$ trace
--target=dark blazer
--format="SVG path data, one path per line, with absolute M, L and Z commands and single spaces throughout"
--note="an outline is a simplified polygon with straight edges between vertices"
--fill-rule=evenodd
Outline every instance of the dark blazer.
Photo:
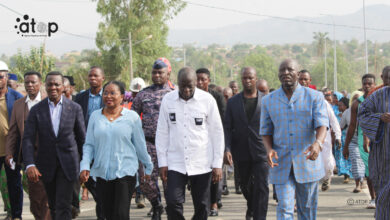
M 25 127 L 22 143 L 24 163 L 26 167 L 34 163 L 41 173 L 44 181 L 50 182 L 55 175 L 56 169 L 60 166 L 65 174 L 66 178 L 70 181 L 77 180 L 79 175 L 79 164 L 82 153 L 82 149 L 85 139 L 85 125 L 81 107 L 76 103 L 68 99 L 63 96 L 63 102 L 59 128 L 57 138 L 55 135 L 52 124 L 50 111 L 47 97 L 31 108 Z M 35 140 L 38 135 L 39 147 L 36 156 L 34 160 L 34 148 Z
M 231 152 L 234 160 L 237 161 L 266 161 L 266 150 L 264 146 L 259 132 L 260 126 L 261 102 L 263 94 L 259 92 L 258 93 L 257 107 L 250 121 L 248 121 L 245 110 L 243 91 L 228 100 L 225 115 L 224 125 L 225 139 L 225 151 Z
M 88 89 L 76 95 L 75 99 L 73 100 L 77 103 L 82 107 L 82 109 L 85 121 L 85 125 L 87 128 L 88 122 L 88 104 L 90 92 L 90 89 Z M 103 98 L 100 105 L 101 109 L 103 106 Z

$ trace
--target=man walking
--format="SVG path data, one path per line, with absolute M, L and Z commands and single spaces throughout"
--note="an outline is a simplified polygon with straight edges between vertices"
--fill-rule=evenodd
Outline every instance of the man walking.
M 15 101 L 23 97 L 20 93 L 7 86 L 8 74 L 8 66 L 2 61 L 0 61 L 0 169 L 6 161 L 6 141 L 9 129 L 9 122 L 11 118 L 12 113 L 14 104 Z M 22 187 L 20 170 L 21 168 L 18 163 L 13 170 L 8 166 L 4 166 L 5 168 L 7 179 L 7 183 L 11 208 L 12 219 L 22 219 L 23 199 L 23 191 Z M 14 160 L 17 161 L 18 160 L 17 155 L 14 155 Z
M 92 66 L 88 74 L 88 80 L 90 87 L 89 89 L 76 95 L 75 102 L 81 106 L 83 113 L 85 121 L 85 126 L 87 129 L 89 119 L 92 112 L 99 109 L 103 107 L 102 97 L 103 89 L 102 89 L 105 78 L 104 72 L 102 68 L 96 66 Z M 96 203 L 96 215 L 98 220 L 103 220 L 105 219 L 102 207 L 102 203 L 99 199 L 96 190 L 96 183 L 93 178 L 89 178 L 87 182 L 84 184 L 91 193 Z M 76 199 L 78 200 L 78 194 Z
M 6 161 L 10 161 L 11 159 L 19 166 L 23 161 L 21 143 L 25 125 L 30 109 L 42 100 L 42 95 L 40 91 L 42 78 L 40 73 L 36 72 L 28 72 L 24 74 L 24 83 L 27 96 L 18 100 L 14 103 L 14 107 L 12 113 L 7 140 L 6 149 Z M 45 189 L 42 181 L 39 180 L 35 183 L 28 180 L 28 190 L 30 202 L 30 209 L 35 219 L 40 220 L 50 220 L 50 214 L 48 205 L 48 201 Z M 37 142 L 34 143 L 34 153 L 36 153 L 38 148 Z M 9 167 L 13 167 L 13 164 L 7 162 Z
M 63 84 L 64 80 L 63 75 L 59 72 L 49 72 L 46 77 L 45 84 L 48 97 L 31 108 L 26 124 L 22 142 L 23 150 L 23 158 L 29 180 L 36 183 L 42 178 L 47 194 L 52 220 L 68 220 L 72 219 L 71 208 L 73 187 L 79 176 L 79 164 L 82 148 L 85 138 L 85 128 L 83 115 L 81 107 L 76 103 L 65 98 L 62 95 L 64 88 Z M 34 154 L 35 150 L 36 136 L 39 140 L 39 146 L 38 151 Z
M 298 76 L 299 66 L 295 60 L 287 59 L 280 64 L 278 77 L 282 85 L 279 89 L 271 93 L 263 98 L 261 108 L 261 118 L 260 135 L 262 135 L 264 144 L 268 151 L 267 156 L 268 162 L 271 167 L 270 172 L 270 182 L 275 185 L 278 200 L 277 213 L 277 219 L 293 219 L 294 213 L 294 202 L 296 197 L 298 219 L 316 219 L 318 195 L 318 181 L 324 177 L 324 167 L 321 154 L 321 150 L 329 123 L 324 98 L 322 94 L 314 90 L 301 86 L 298 82 Z
M 223 148 L 224 141 L 223 129 L 217 105 L 213 97 L 208 93 L 196 88 L 196 83 L 197 79 L 195 71 L 189 67 L 185 67 L 178 72 L 179 91 L 173 91 L 167 94 L 163 99 L 161 105 L 156 136 L 156 146 L 161 179 L 167 183 L 167 212 L 169 220 L 183 220 L 183 205 L 185 198 L 185 186 L 189 180 L 191 187 L 191 191 L 195 212 L 193 218 L 195 220 L 203 220 L 208 218 L 208 211 L 211 179 L 215 183 L 219 182 L 222 176 Z
M 169 78 L 171 71 L 171 66 L 169 61 L 165 58 L 158 58 L 153 65 L 152 76 L 153 85 L 146 88 L 139 92 L 133 102 L 131 109 L 137 112 L 141 116 L 142 113 L 142 123 L 146 141 L 148 152 L 154 164 L 154 168 L 150 179 L 145 181 L 143 177 L 143 172 L 140 172 L 140 177 L 141 181 L 140 185 L 143 192 L 152 205 L 152 220 L 160 220 L 164 209 L 161 203 L 160 191 L 158 185 L 158 178 L 159 174 L 158 169 L 158 162 L 155 141 L 156 131 L 161 102 L 165 94 L 174 90 L 174 86 L 169 82 Z
M 228 100 L 224 123 L 225 135 L 225 159 L 230 165 L 234 162 L 237 166 L 240 174 L 240 179 L 241 189 L 247 202 L 247 206 L 246 219 L 266 219 L 267 214 L 269 189 L 268 188 L 268 179 L 269 167 L 267 163 L 267 153 L 261 137 L 259 133 L 261 109 L 261 101 L 264 94 L 257 90 L 256 85 L 257 78 L 255 69 L 251 67 L 244 67 L 241 72 L 241 79 L 243 87 L 243 91 L 237 95 Z

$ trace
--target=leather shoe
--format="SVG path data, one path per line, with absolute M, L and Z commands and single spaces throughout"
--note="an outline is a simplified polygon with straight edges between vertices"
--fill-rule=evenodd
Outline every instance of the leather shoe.
M 161 216 L 164 211 L 164 207 L 160 204 L 155 206 L 151 209 L 153 210 L 152 217 L 151 219 L 154 220 L 161 220 Z
M 253 213 L 251 211 L 247 210 L 245 219 L 248 220 L 253 220 Z
M 236 188 L 236 194 L 242 194 L 242 192 L 240 188 Z
M 209 216 L 218 216 L 218 210 L 216 209 L 211 209 L 210 212 Z

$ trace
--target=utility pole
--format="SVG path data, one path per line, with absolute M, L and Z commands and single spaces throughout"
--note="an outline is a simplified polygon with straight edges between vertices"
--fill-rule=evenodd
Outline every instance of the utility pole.
M 324 60 L 325 58 L 324 62 L 325 78 L 324 80 L 326 89 L 328 87 L 327 82 L 327 39 L 325 36 L 324 51 Z
M 182 67 L 186 67 L 186 50 L 184 46 L 183 47 L 183 64 L 184 66 Z
M 334 19 L 333 21 L 333 26 L 334 42 L 334 91 L 337 91 L 337 52 L 336 43 L 335 30 L 335 26 Z M 333 17 L 331 18 L 333 19 Z
M 133 79 L 133 68 L 132 53 L 132 43 L 131 32 L 129 32 L 129 60 L 130 64 L 129 68 L 130 72 L 130 83 Z
M 365 11 L 365 0 L 363 0 L 363 11 L 364 27 L 363 25 L 364 30 L 364 34 L 365 48 L 365 68 L 366 72 L 365 72 L 367 75 L 368 71 L 368 50 L 367 45 L 366 30 L 366 26 Z

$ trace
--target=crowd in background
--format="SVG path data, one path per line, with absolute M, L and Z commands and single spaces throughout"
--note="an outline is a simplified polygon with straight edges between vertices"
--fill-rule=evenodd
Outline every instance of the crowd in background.
M 80 199 L 87 200 L 89 195 L 96 201 L 96 219 L 118 220 L 130 218 L 130 203 L 133 197 L 138 208 L 145 208 L 145 198 L 151 203 L 151 209 L 145 214 L 154 220 L 159 220 L 164 212 L 173 220 L 183 219 L 183 206 L 186 188 L 191 191 L 194 207 L 194 219 L 205 219 L 219 215 L 218 210 L 223 207 L 222 195 L 228 196 L 230 192 L 227 183 L 230 173 L 234 173 L 235 194 L 243 194 L 247 204 L 246 219 L 267 219 L 269 184 L 273 186 L 273 198 L 278 202 L 277 219 L 292 219 L 295 211 L 300 219 L 315 219 L 317 212 L 318 190 L 326 191 L 331 189 L 332 175 L 343 176 L 345 185 L 354 180 L 355 186 L 353 193 L 359 193 L 367 187 L 371 197 L 367 208 L 376 210 L 376 219 L 390 219 L 389 136 L 390 109 L 389 100 L 390 66 L 385 66 L 381 76 L 383 84 L 377 87 L 377 78 L 372 74 L 363 74 L 360 88 L 350 93 L 333 91 L 328 88 L 317 89 L 311 82 L 310 71 L 301 68 L 295 60 L 285 59 L 279 67 L 278 77 L 281 83 L 281 88 L 269 88 L 267 81 L 253 67 L 243 67 L 240 74 L 241 82 L 231 81 L 226 87 L 211 84 L 210 71 L 206 68 L 193 69 L 188 67 L 182 68 L 178 73 L 177 86 L 170 81 L 171 65 L 165 57 L 154 61 L 151 76 L 152 84 L 148 86 L 142 78 L 133 79 L 127 92 L 122 81 L 105 81 L 104 69 L 93 65 L 87 74 L 90 88 L 76 93 L 74 79 L 55 71 L 48 73 L 44 80 L 39 72 L 31 71 L 24 74 L 24 88 L 18 88 L 17 76 L 9 72 L 7 65 L 0 60 L 0 165 L 1 169 L 0 189 L 8 219 L 22 219 L 23 189 L 30 197 L 30 210 L 36 219 L 74 219 L 80 214 Z

